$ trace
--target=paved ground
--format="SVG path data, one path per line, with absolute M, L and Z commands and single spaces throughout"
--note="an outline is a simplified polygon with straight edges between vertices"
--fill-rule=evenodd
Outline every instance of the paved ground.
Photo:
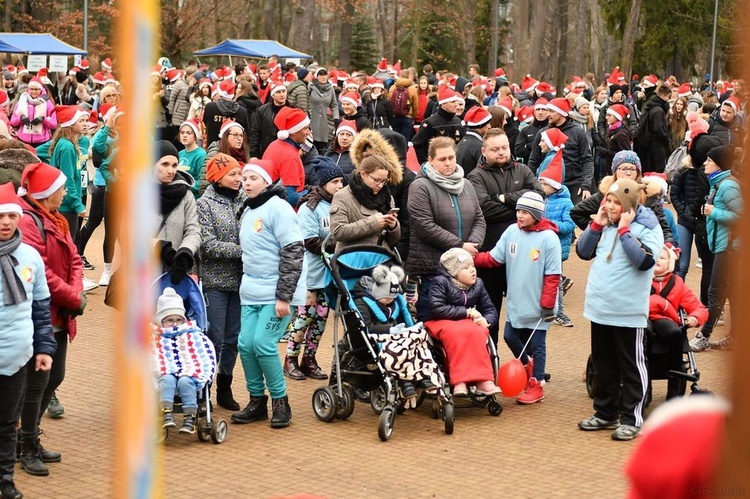
M 440 422 L 430 418 L 429 404 L 397 418 L 393 439 L 383 444 L 377 437 L 377 418 L 368 405 L 358 403 L 351 419 L 327 424 L 318 421 L 311 408 L 311 393 L 323 381 L 290 382 L 289 393 L 294 423 L 286 430 L 271 430 L 267 421 L 243 426 L 230 425 L 227 441 L 221 445 L 200 443 L 195 436 L 171 437 L 163 447 L 163 489 L 165 497 L 273 497 L 308 493 L 330 498 L 511 497 L 623 497 L 628 486 L 621 470 L 634 444 L 611 441 L 608 432 L 582 433 L 575 424 L 593 411 L 581 377 L 589 350 L 588 323 L 581 318 L 583 294 L 588 266 L 572 253 L 565 272 L 577 282 L 566 297 L 566 310 L 575 322 L 576 328 L 553 327 L 548 337 L 548 370 L 552 375 L 543 403 L 522 407 L 510 399 L 503 399 L 504 411 L 500 417 L 490 417 L 485 410 L 464 410 L 457 413 L 454 435 L 446 435 Z M 113 312 L 102 304 L 103 289 L 91 293 L 88 308 L 80 320 L 79 335 L 69 350 L 67 378 L 58 393 L 67 411 L 63 420 L 43 419 L 44 445 L 63 452 L 63 462 L 51 465 L 51 476 L 44 478 L 31 477 L 18 468 L 16 477 L 19 488 L 30 498 L 101 498 L 112 494 L 113 419 L 121 403 L 113 382 L 114 338 Z M 726 363 L 730 361 L 730 352 L 709 351 L 698 355 L 703 386 L 727 395 Z M 86 253 L 98 270 L 86 273 L 97 280 L 101 266 L 101 232 L 96 233 Z M 243 406 L 247 400 L 238 363 L 234 386 L 236 396 Z M 659 405 L 666 391 L 666 382 L 654 382 L 654 405 Z M 330 365 L 331 348 L 321 348 L 321 365 Z M 627 300 L 627 292 L 612 293 L 613 305 Z M 695 290 L 698 272 L 693 266 L 687 279 Z M 510 352 L 501 344 L 500 358 L 507 361 Z M 229 421 L 229 413 L 220 409 L 217 415 Z M 323 344 L 331 345 L 330 325 Z M 718 328 L 717 338 L 725 334 L 726 328 Z

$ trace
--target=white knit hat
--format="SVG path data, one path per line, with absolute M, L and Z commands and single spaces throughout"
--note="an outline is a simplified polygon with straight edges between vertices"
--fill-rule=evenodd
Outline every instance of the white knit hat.
M 156 323 L 160 326 L 165 318 L 171 315 L 178 315 L 185 318 L 185 306 L 182 298 L 172 287 L 166 287 L 159 298 L 157 304 L 155 318 Z

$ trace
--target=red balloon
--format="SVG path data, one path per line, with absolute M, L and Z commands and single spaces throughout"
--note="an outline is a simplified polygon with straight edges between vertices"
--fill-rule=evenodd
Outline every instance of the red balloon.
M 527 374 L 524 366 L 519 359 L 512 359 L 502 365 L 498 372 L 497 384 L 502 391 L 503 396 L 508 397 L 514 397 L 520 394 L 524 389 L 527 382 Z

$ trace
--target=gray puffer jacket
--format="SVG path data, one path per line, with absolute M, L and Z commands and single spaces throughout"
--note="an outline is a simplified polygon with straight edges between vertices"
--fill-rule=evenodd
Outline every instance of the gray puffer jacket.
M 168 110 L 172 117 L 172 125 L 179 126 L 187 119 L 190 108 L 190 103 L 188 97 L 189 87 L 186 81 L 182 79 L 179 79 L 173 84 L 169 99 Z
M 201 198 L 197 202 L 198 215 L 201 228 L 202 241 L 201 248 L 202 267 L 200 276 L 206 289 L 238 292 L 242 273 L 242 252 L 239 240 L 240 223 L 237 216 L 246 198 L 242 188 L 234 198 L 218 193 L 215 189 L 213 184 L 209 184 Z
M 160 229 L 155 239 L 171 242 L 174 249 L 178 250 L 182 248 L 189 249 L 193 255 L 197 254 L 201 245 L 201 231 L 197 211 L 196 201 L 190 189 L 188 189 L 180 202 L 169 214 L 165 220 L 160 212 L 157 216 L 157 225 Z M 187 172 L 178 170 L 170 184 L 182 183 L 192 187 L 194 180 Z

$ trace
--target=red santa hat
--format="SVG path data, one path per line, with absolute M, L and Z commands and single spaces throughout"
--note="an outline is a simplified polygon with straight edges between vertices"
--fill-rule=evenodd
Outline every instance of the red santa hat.
M 280 91 L 286 91 L 286 87 L 283 80 L 276 80 L 271 83 L 271 87 L 270 94 L 272 96 L 276 93 Z
M 388 63 L 386 58 L 381 58 L 381 59 L 377 67 L 377 71 L 380 72 L 387 72 L 388 68 Z
M 513 106 L 513 101 L 509 96 L 497 101 L 496 105 L 504 111 L 508 117 L 508 119 L 512 119 L 514 117 Z
M 357 129 L 356 122 L 353 120 L 341 120 L 341 121 L 336 131 L 337 136 L 341 132 L 347 131 L 354 136 L 358 134 Z
M 3 70 L 9 72 L 15 76 L 17 73 L 17 69 L 15 65 L 9 64 L 4 67 Z
M 493 73 L 494 77 L 501 77 L 505 76 L 505 71 L 500 67 L 499 67 L 495 69 Z
M 676 499 L 694 496 L 697 491 L 708 490 L 718 494 L 718 489 L 711 489 L 719 464 L 722 447 L 726 444 L 726 422 L 730 409 L 729 402 L 718 397 L 702 395 L 676 398 L 656 408 L 645 422 L 640 436 L 625 468 L 625 472 L 630 481 L 631 488 L 628 497 L 635 499 L 658 497 L 662 499 Z
M 400 73 L 402 69 L 401 62 L 400 58 L 396 63 L 393 64 L 393 70 L 396 74 L 400 74 Z
M 379 88 L 383 89 L 385 88 L 384 83 L 381 79 L 374 77 L 368 77 L 367 79 L 367 83 L 370 88 Z
M 25 67 L 23 64 L 18 64 L 17 69 L 18 75 L 28 74 L 29 72 Z
M 222 80 L 219 84 L 218 89 L 218 95 L 222 98 L 230 100 L 234 98 L 235 91 L 236 87 L 234 83 L 230 78 L 226 80 Z
M 648 75 L 641 80 L 641 87 L 644 89 L 652 88 L 656 86 L 658 83 L 658 79 L 655 75 L 651 74 L 653 75 Z
M 463 98 L 462 96 L 447 86 L 444 85 L 439 88 L 437 97 L 438 99 L 438 104 L 441 105 L 452 102 L 462 100 Z
M 359 83 L 355 80 L 353 78 L 349 78 L 345 81 L 344 85 L 344 89 L 352 89 L 356 91 L 359 87 Z
M 20 186 L 18 193 L 21 197 L 27 194 L 34 199 L 45 199 L 49 197 L 65 184 L 67 177 L 58 169 L 52 166 L 42 163 L 34 163 L 26 166 L 22 174 Z
M 99 113 L 93 110 L 89 112 L 88 126 L 88 130 L 91 130 L 97 127 L 99 122 Z
M 198 88 L 199 90 L 206 86 L 211 87 L 212 85 L 211 80 L 208 78 L 201 78 L 198 82 Z
M 620 84 L 621 76 L 623 80 L 624 78 L 624 74 L 620 72 L 619 68 L 617 65 L 612 71 L 610 76 L 607 80 L 608 85 L 610 86 L 614 85 L 618 85 Z
M 614 116 L 618 121 L 622 121 L 628 117 L 630 113 L 627 107 L 621 104 L 616 104 L 608 107 L 606 113 L 606 114 Z
M 586 83 L 581 77 L 577 76 L 573 76 L 572 82 L 572 86 L 578 88 L 584 88 L 588 85 Z
M 92 78 L 93 83 L 97 84 L 104 85 L 105 81 L 105 77 L 103 72 L 99 71 L 94 74 Z
M 564 144 L 568 141 L 568 136 L 557 128 L 549 128 L 541 133 L 542 138 L 549 148 L 551 150 L 555 151 L 559 151 L 564 148 Z
M 194 133 L 197 139 L 200 139 L 202 135 L 201 132 L 200 121 L 196 118 L 192 118 L 194 119 L 189 119 L 180 124 L 180 129 L 184 126 L 189 126 Z
M 740 111 L 741 105 L 738 98 L 735 96 L 731 96 L 725 100 L 722 104 L 723 105 L 727 105 L 733 108 L 734 112 L 736 113 Z
M 533 122 L 534 118 L 533 112 L 534 108 L 530 106 L 524 106 L 517 109 L 515 113 L 517 119 L 522 123 L 529 123 Z
M 40 78 L 36 76 L 32 78 L 28 84 L 28 88 L 30 89 L 35 88 L 40 90 L 44 90 L 45 88 L 44 84 Z
M 679 86 L 679 87 L 677 91 L 679 97 L 688 97 L 692 95 L 692 91 L 690 83 L 684 83 Z
M 535 79 L 528 73 L 523 79 L 521 85 L 521 90 L 525 92 L 529 92 L 536 87 L 539 83 L 539 81 Z
M 157 63 L 157 64 L 152 67 L 152 70 L 151 75 L 160 76 L 163 71 L 164 71 L 164 67 L 160 64 Z
M 342 94 L 340 98 L 340 102 L 348 102 L 357 107 L 361 107 L 362 103 L 361 98 L 358 92 L 349 91 Z
M 224 134 L 228 132 L 232 128 L 236 127 L 240 129 L 244 134 L 244 128 L 241 124 L 236 121 L 230 119 L 223 122 L 218 135 L 219 139 L 223 138 Z M 198 136 L 197 132 L 195 136 Z
M 108 84 L 117 84 L 117 81 L 114 76 L 111 73 L 107 75 L 104 80 L 105 85 Z
M 346 71 L 342 70 L 338 70 L 336 73 L 336 78 L 339 82 L 344 81 L 344 82 L 350 78 L 350 76 Z
M 252 159 L 247 163 L 246 163 L 242 170 L 242 173 L 248 172 L 252 172 L 256 173 L 261 176 L 268 185 L 272 184 L 274 179 L 272 177 L 270 172 L 274 171 L 273 170 L 273 163 L 269 160 L 264 160 Z
M 556 112 L 563 116 L 563 117 L 567 117 L 570 110 L 570 102 L 565 98 L 556 98 L 549 101 L 546 108 L 550 111 Z
M 213 83 L 211 87 L 211 96 L 212 98 L 218 94 L 220 90 L 219 87 L 219 83 L 217 82 L 215 83 Z
M 99 114 L 101 117 L 102 121 L 106 122 L 110 118 L 116 114 L 124 114 L 119 111 L 116 105 L 107 103 L 100 106 L 99 109 Z
M 539 175 L 539 180 L 542 180 L 556 190 L 562 189 L 563 179 L 563 154 L 562 150 L 558 150 L 545 170 Z
M 473 128 L 480 128 L 484 126 L 491 121 L 492 117 L 490 113 L 481 106 L 474 106 L 466 112 L 464 118 L 463 123 L 466 127 Z
M 4 89 L 0 89 L 0 107 L 4 107 L 8 105 L 9 105 L 10 102 L 8 94 Z
M 551 85 L 548 83 L 543 81 L 538 83 L 535 89 L 538 95 L 544 94 L 545 93 L 549 93 L 551 89 Z
M 11 182 L 7 182 L 7 183 L 0 185 L 0 213 L 15 213 L 22 217 L 23 212 L 18 195 L 17 195 L 13 185 Z
M 81 60 L 77 66 L 78 68 L 82 70 L 86 70 L 90 68 L 89 67 L 90 65 L 88 60 L 86 59 L 81 59 Z
M 112 62 L 110 58 L 106 58 L 101 62 L 101 66 L 105 69 L 109 71 L 113 70 L 112 69 Z
M 177 81 L 180 77 L 181 76 L 181 72 L 177 69 L 176 68 L 172 68 L 167 71 L 167 78 L 169 82 L 173 82 Z
M 85 111 L 77 106 L 65 106 L 59 105 L 54 107 L 54 111 L 56 114 L 59 127 L 71 127 L 83 116 L 88 116 Z
M 541 109 L 547 109 L 547 108 L 549 101 L 545 98 L 541 97 L 536 100 L 534 104 L 534 110 Z
M 300 109 L 297 108 L 283 107 L 277 114 L 273 121 L 275 126 L 280 130 L 277 133 L 277 137 L 282 140 L 286 140 L 292 134 L 299 132 L 310 124 L 310 120 L 306 113 Z
M 455 90 L 457 82 L 457 77 L 453 76 L 448 80 L 448 86 L 451 90 Z

